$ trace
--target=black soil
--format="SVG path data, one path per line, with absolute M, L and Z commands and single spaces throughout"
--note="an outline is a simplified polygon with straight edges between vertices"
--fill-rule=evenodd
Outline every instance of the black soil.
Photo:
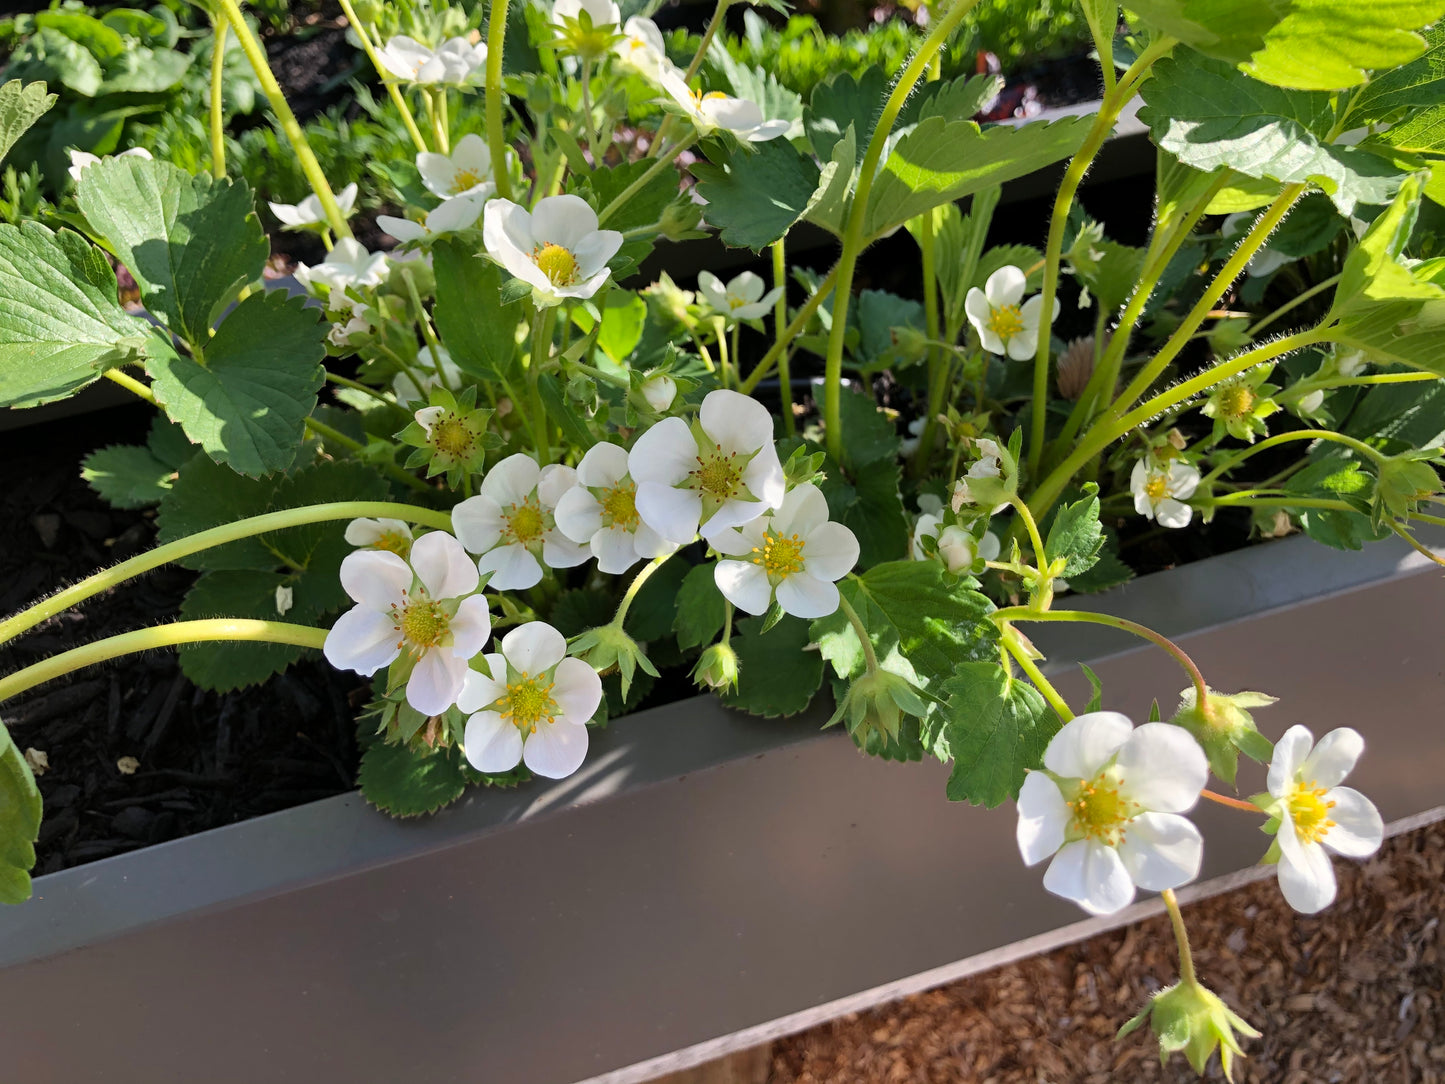
M 52 681 L 0 708 L 0 714 L 19 748 L 46 753 L 50 765 L 38 779 L 45 805 L 36 871 L 38 875 L 326 797 L 353 788 L 358 761 L 353 717 L 367 690 L 355 675 L 334 671 L 315 655 L 263 686 L 220 695 L 198 690 L 184 678 L 173 650 L 130 656 Z M 80 460 L 91 450 L 111 443 L 143 441 L 150 412 L 125 408 L 0 434 L 6 482 L 0 495 L 0 613 L 14 613 L 42 596 L 154 545 L 154 511 L 117 511 L 100 500 L 80 477 Z M 0 672 L 9 672 L 83 643 L 172 619 L 194 574 L 168 566 L 94 598 L 79 609 L 58 615 L 0 648 Z M 119 766 L 125 757 L 139 762 L 130 775 Z

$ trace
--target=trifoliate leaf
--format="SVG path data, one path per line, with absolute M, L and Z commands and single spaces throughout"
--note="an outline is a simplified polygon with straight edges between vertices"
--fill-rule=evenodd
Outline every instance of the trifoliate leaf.
M 1097 495 L 1097 487 L 1090 483 L 1092 490 L 1083 499 L 1061 506 L 1054 517 L 1046 541 L 1047 560 L 1052 561 L 1062 558 L 1067 562 L 1062 573 L 1066 578 L 1081 574 L 1096 566 L 1104 543 L 1103 531 L 1100 521 L 1100 501 Z
M 1333 95 L 1317 91 L 1287 90 L 1252 79 L 1226 63 L 1186 51 L 1155 64 L 1154 74 L 1141 90 L 1146 104 L 1139 117 L 1149 124 L 1156 144 L 1187 165 L 1209 173 L 1224 165 L 1249 177 L 1287 183 L 1313 183 L 1325 191 L 1343 215 L 1352 215 L 1357 205 L 1387 203 L 1399 187 L 1403 176 L 1395 164 L 1361 147 L 1345 146 L 1325 141 L 1335 122 Z
M 132 445 L 112 445 L 88 454 L 82 462 L 81 476 L 111 507 L 127 509 L 140 508 L 156 504 L 173 485 L 176 469 L 158 460 L 148 447 Z
M 473 248 L 452 240 L 436 241 L 431 250 L 436 283 L 435 321 L 441 342 L 459 368 L 471 376 L 491 381 L 509 379 L 513 374 L 518 312 L 502 307 L 499 293 L 503 277 L 502 270 L 489 260 L 478 258 Z
M 77 191 L 77 202 L 93 228 L 110 243 L 116 255 L 135 277 L 148 308 L 188 342 L 206 349 L 210 327 L 243 286 L 259 278 L 270 248 L 254 211 L 251 192 L 245 183 L 214 180 L 207 174 L 193 175 L 169 163 L 127 156 L 105 159 L 84 169 Z
M 18 79 L 13 79 L 0 86 L 0 163 L 4 159 L 17 140 L 43 115 L 51 108 L 57 99 L 57 95 L 48 93 L 46 83 L 37 81 L 26 84 Z
M 31 897 L 30 871 L 35 863 L 34 843 L 37 839 L 42 816 L 42 798 L 31 770 L 4 725 L 0 722 L 0 903 L 19 904 Z
M 679 646 L 685 650 L 699 648 L 712 643 L 722 630 L 726 620 L 726 601 L 716 586 L 713 564 L 709 563 L 690 568 L 677 591 L 677 607 L 673 622 L 673 629 Z
M 721 164 L 699 162 L 689 167 L 698 180 L 697 192 L 707 203 L 705 214 L 709 223 L 718 228 L 725 244 L 748 247 L 757 253 L 778 239 L 802 216 L 820 182 L 819 166 L 798 152 L 785 138 L 757 144 L 752 151 L 737 150 Z
M 376 741 L 367 748 L 361 758 L 358 781 L 363 798 L 378 809 L 395 817 L 408 818 L 436 812 L 462 795 L 469 781 L 465 758 L 457 747 L 436 750 L 426 755 L 419 755 L 406 746 Z
M 63 398 L 98 379 L 104 370 L 135 359 L 153 339 L 146 324 L 126 313 L 119 303 L 115 276 L 101 252 L 70 229 L 54 233 L 38 223 L 28 222 L 20 226 L 0 225 L 0 406 L 28 407 Z
M 835 157 L 834 148 L 851 127 L 854 133 L 854 167 L 860 162 L 872 134 L 881 106 L 888 92 L 888 75 L 876 64 L 858 73 L 836 72 L 814 88 L 803 118 L 806 133 L 815 153 L 820 159 L 827 161 Z
M 302 298 L 289 298 L 281 291 L 252 294 L 231 313 L 205 347 L 204 364 L 197 359 L 156 352 L 146 364 L 158 402 L 212 458 L 245 475 L 257 476 L 290 466 L 302 441 L 305 419 L 316 405 L 316 394 L 323 382 L 326 325 Z
M 805 650 L 809 642 L 808 622 L 792 617 L 785 617 L 767 633 L 761 632 L 763 618 L 753 617 L 738 622 L 731 643 L 738 656 L 740 669 L 737 689 L 721 695 L 725 704 L 755 715 L 770 717 L 793 715 L 805 710 L 822 683 L 824 659 L 816 653 Z
M 847 526 L 857 537 L 860 548 L 859 566 L 864 568 L 900 558 L 909 551 L 909 527 L 899 492 L 901 472 L 895 458 L 875 460 L 846 473 L 831 466 L 827 468 L 828 475 L 819 486 L 829 504 L 831 518 Z
M 943 737 L 954 763 L 947 787 L 947 799 L 992 807 L 1017 796 L 1027 769 L 1038 767 L 1050 739 L 1061 725 L 1038 691 L 1023 681 L 1011 678 L 997 662 L 975 662 L 958 665 L 956 674 L 942 684 L 949 701 L 942 710 L 945 718 Z
M 931 208 L 1048 166 L 1077 152 L 1093 122 L 1088 116 L 981 130 L 975 122 L 964 120 L 949 122 L 938 116 L 923 121 L 896 143 L 884 161 L 870 196 L 864 227 L 865 237 L 876 237 Z

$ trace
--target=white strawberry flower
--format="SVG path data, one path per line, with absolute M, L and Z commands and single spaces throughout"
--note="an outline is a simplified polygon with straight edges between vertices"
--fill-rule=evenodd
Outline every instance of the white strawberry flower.
M 477 570 L 459 542 L 446 532 L 431 532 L 414 541 L 408 560 L 382 549 L 358 549 L 343 560 L 339 574 L 344 590 L 358 604 L 341 616 L 326 637 L 323 650 L 331 665 L 370 676 L 405 655 L 411 666 L 405 693 L 407 704 L 426 716 L 436 716 L 450 708 L 463 688 L 470 659 L 482 650 L 490 634 L 490 618 L 485 597 L 475 593 L 479 582 Z
M 614 51 L 621 64 L 654 83 L 660 81 L 662 72 L 672 67 L 666 53 L 665 44 L 661 31 L 653 20 L 639 16 L 628 17 L 622 28 L 622 40 L 614 44 Z
M 299 263 L 293 274 L 297 281 L 310 290 L 315 285 L 323 285 L 331 292 L 338 295 L 338 300 L 331 307 L 341 308 L 340 297 L 348 287 L 367 288 L 378 286 L 385 280 L 388 269 L 388 256 L 384 253 L 372 253 L 352 238 L 341 238 L 335 245 L 322 264 L 310 267 Z
M 937 556 L 950 573 L 968 572 L 980 559 L 986 561 L 995 560 L 1000 552 L 1000 539 L 991 532 L 986 532 L 981 539 L 975 538 L 973 534 L 958 525 L 943 526 L 942 512 L 923 512 L 915 524 L 912 542 L 912 555 L 914 560 L 929 560 L 930 556 L 924 545 L 924 539 L 933 539 Z
M 450 38 L 435 50 L 406 35 L 396 35 L 378 51 L 378 59 L 385 72 L 398 80 L 423 85 L 446 84 L 460 85 L 466 83 L 474 72 L 486 62 L 487 51 L 484 43 L 473 44 L 464 37 Z
M 559 25 L 565 20 L 577 21 L 585 10 L 594 27 L 615 26 L 622 21 L 619 7 L 615 0 L 556 0 L 552 9 L 552 21 Z
M 950 506 L 956 514 L 966 505 L 977 503 L 982 499 L 971 490 L 970 481 L 1000 479 L 1002 475 L 1002 451 L 996 441 L 986 438 L 978 438 L 973 442 L 980 453 L 980 458 L 970 465 L 964 476 L 956 480 L 951 492 Z M 1006 502 L 995 506 L 991 511 L 995 514 L 1007 506 Z
M 740 559 L 718 561 L 713 578 L 724 597 L 740 610 L 755 615 L 765 614 L 775 599 L 785 613 L 808 620 L 828 616 L 838 610 L 839 594 L 835 582 L 852 570 L 859 556 L 859 543 L 850 528 L 829 520 L 826 500 L 816 485 L 802 484 L 787 493 L 780 508 L 737 528 L 720 531 L 711 537 L 710 544 L 721 553 Z
M 424 222 L 384 215 L 377 216 L 376 225 L 403 245 L 431 241 L 442 235 L 472 227 L 481 214 L 487 193 L 478 191 L 446 199 L 426 214 Z
M 356 547 L 389 551 L 405 559 L 410 554 L 413 538 L 410 526 L 404 521 L 387 518 L 358 518 L 350 522 L 345 530 L 344 537 L 347 543 Z
M 484 198 L 489 197 L 495 190 L 490 152 L 485 140 L 477 133 L 468 133 L 458 140 L 450 154 L 435 152 L 422 152 L 417 155 L 416 164 L 423 183 L 430 192 L 444 199 L 479 194 Z
M 742 526 L 771 509 L 782 508 L 786 479 L 774 445 L 772 415 L 759 403 L 737 392 L 717 389 L 706 396 L 693 426 L 677 417 L 664 418 L 641 435 L 629 455 L 629 470 L 637 486 L 636 504 L 641 520 L 665 539 L 683 546 L 701 532 L 705 540 L 725 528 Z
M 576 485 L 562 496 L 556 505 L 555 518 L 558 529 L 574 542 L 588 546 L 601 571 L 610 575 L 624 572 L 640 559 L 650 559 L 675 550 L 677 546 L 664 540 L 641 520 L 636 507 L 636 484 L 628 473 L 628 454 L 622 447 L 610 443 L 599 443 L 588 450 L 576 468 Z
M 1330 731 L 1315 745 L 1311 731 L 1298 724 L 1287 730 L 1276 745 L 1268 771 L 1267 789 L 1273 800 L 1269 808 L 1280 821 L 1276 837 L 1280 853 L 1276 874 L 1285 900 L 1297 911 L 1313 915 L 1334 901 L 1337 885 L 1328 851 L 1348 857 L 1364 857 L 1374 853 L 1383 840 L 1383 821 L 1376 807 L 1359 791 L 1338 785 L 1353 769 L 1364 747 L 1363 737 L 1350 727 Z
M 1028 867 L 1054 856 L 1042 882 L 1048 891 L 1077 903 L 1090 914 L 1112 914 L 1132 902 L 1137 887 L 1155 891 L 1179 887 L 1198 876 L 1204 841 L 1194 824 L 1180 814 L 1194 807 L 1209 775 L 1205 754 L 1193 737 L 1180 727 L 1154 721 L 1135 728 L 1127 716 L 1102 710 L 1078 716 L 1060 729 L 1045 751 L 1042 770 L 1028 773 L 1018 797 L 1017 843 Z
M 982 290 L 972 287 L 966 296 L 965 307 L 968 318 L 979 335 L 983 349 L 997 355 L 1005 355 L 1017 361 L 1035 357 L 1042 315 L 1042 294 L 1023 301 L 1027 279 L 1025 273 L 1016 266 L 1006 265 L 991 274 Z M 1060 302 L 1055 298 L 1049 325 L 1058 317 Z
M 701 138 L 725 129 L 744 142 L 764 142 L 779 137 L 788 131 L 791 122 L 782 119 L 767 120 L 757 103 L 716 92 L 691 91 L 680 72 L 674 69 L 660 71 L 658 82 L 668 94 L 684 111 Z
M 570 776 L 584 761 L 588 745 L 587 724 L 602 700 L 601 680 L 591 666 L 579 659 L 566 657 L 566 640 L 555 627 L 536 621 L 518 626 L 501 639 L 500 652 L 485 655 L 490 676 L 470 670 L 458 706 L 469 714 L 462 743 L 468 760 L 479 772 L 504 773 L 523 763 L 536 775 L 554 779 Z
M 309 230 L 328 227 L 328 220 L 317 196 L 313 193 L 305 197 L 297 205 L 285 204 L 268 201 L 268 207 L 285 230 Z M 351 183 L 335 194 L 335 200 L 344 218 L 351 215 L 358 192 L 357 183 Z
M 645 377 L 641 390 L 642 396 L 653 410 L 659 413 L 667 411 L 675 399 L 677 392 L 677 385 L 675 380 L 665 372 L 648 372 Z
M 1192 508 L 1183 502 L 1192 497 L 1202 477 L 1197 469 L 1176 459 L 1164 465 L 1150 456 L 1136 461 L 1131 473 L 1130 486 L 1136 512 L 1169 528 L 1184 528 L 1192 519 Z
M 709 271 L 701 271 L 698 277 L 699 293 L 715 312 L 731 320 L 742 321 L 761 318 L 770 313 L 783 291 L 782 286 L 764 293 L 765 283 L 761 277 L 750 271 L 745 271 L 725 284 Z
M 71 148 L 69 152 L 70 165 L 68 171 L 73 180 L 77 182 L 81 179 L 81 174 L 86 167 L 101 160 L 99 156 L 91 153 Z M 143 148 L 136 147 L 118 153 L 115 157 L 135 157 L 147 160 L 153 160 L 152 155 Z
M 462 371 L 452 359 L 445 347 L 439 345 L 435 350 L 429 345 L 424 345 L 418 351 L 412 370 L 420 381 L 420 389 L 407 372 L 399 372 L 393 377 L 392 388 L 399 404 L 427 401 L 430 391 L 438 385 L 437 364 L 438 359 L 445 387 L 452 389 L 460 388 L 463 377 Z
M 576 484 L 576 470 L 556 463 L 543 468 L 529 456 L 520 452 L 501 461 L 484 476 L 477 495 L 459 503 L 451 510 L 455 534 L 469 552 L 480 555 L 476 566 L 481 574 L 493 573 L 487 586 L 499 590 L 519 590 L 534 586 L 542 579 L 542 567 L 565 568 L 581 564 L 589 557 L 589 549 L 571 540 L 556 527 L 555 510 L 562 496 Z
M 486 207 L 482 237 L 488 255 L 511 275 L 531 285 L 535 304 L 545 307 L 554 306 L 569 298 L 591 298 L 609 277 L 608 262 L 622 246 L 623 236 L 619 231 L 599 229 L 597 215 L 586 201 L 575 195 L 567 194 L 542 198 L 531 212 L 508 200 L 494 199 Z

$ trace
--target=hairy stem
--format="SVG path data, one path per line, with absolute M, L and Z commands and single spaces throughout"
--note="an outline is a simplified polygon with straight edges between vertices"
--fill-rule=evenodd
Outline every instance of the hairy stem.
M 839 597 L 840 608 L 852 627 L 860 642 L 864 654 L 867 673 L 871 674 L 875 673 L 880 669 L 875 650 L 863 622 L 846 598 L 840 592 Z
M 503 109 L 502 64 L 509 0 L 492 0 L 488 28 L 485 92 L 485 112 L 488 141 L 497 198 L 511 200 L 510 178 L 507 167 Z
M 229 24 L 214 16 L 212 20 L 213 38 L 213 52 L 210 77 L 209 126 L 211 157 L 211 171 L 213 178 L 220 179 L 226 177 L 223 100 L 224 63 Z
M 638 193 L 662 170 L 671 165 L 680 154 L 695 142 L 697 136 L 695 132 L 674 143 L 652 163 L 647 170 L 611 201 L 598 215 L 599 227 L 603 224 L 614 214 Z
M 793 437 L 796 433 L 796 421 L 793 414 L 793 405 L 790 375 L 790 360 L 787 312 L 787 276 L 785 238 L 779 238 L 772 246 L 773 286 L 780 291 L 774 312 L 775 333 L 774 338 L 775 348 L 780 348 L 777 356 L 783 432 L 786 437 Z
M 1169 915 L 1178 950 L 1181 983 L 1193 985 L 1197 983 L 1187 930 L 1181 914 L 1176 895 L 1172 889 L 1164 889 L 1161 895 Z
M 740 386 L 739 391 L 749 395 L 777 364 L 781 375 L 784 366 L 783 357 L 793 341 L 806 327 L 824 300 L 831 294 L 837 282 L 838 266 L 836 264 L 800 309 L 791 322 Z

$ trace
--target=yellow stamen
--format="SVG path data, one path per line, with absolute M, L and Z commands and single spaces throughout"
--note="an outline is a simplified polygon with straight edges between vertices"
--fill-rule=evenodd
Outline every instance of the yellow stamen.
M 394 613 L 398 628 L 407 642 L 417 648 L 428 649 L 441 645 L 449 630 L 449 619 L 440 605 L 429 599 L 422 597 L 406 603 L 399 613 Z
M 1256 399 L 1254 392 L 1248 387 L 1241 384 L 1226 389 L 1219 395 L 1219 403 L 1221 411 L 1227 418 L 1236 419 L 1245 417 L 1252 413 Z
M 506 684 L 507 693 L 500 705 L 502 718 L 526 734 L 533 733 L 540 722 L 552 723 L 561 711 L 552 696 L 554 682 L 547 680 L 545 674 L 532 678 L 523 671 L 518 682 Z
M 464 458 L 472 453 L 474 442 L 474 435 L 462 419 L 457 414 L 447 413 L 438 423 L 434 424 L 430 442 L 441 452 L 457 458 Z
M 1125 839 L 1127 823 L 1143 811 L 1141 805 L 1124 797 L 1121 787 L 1122 782 L 1115 769 L 1107 769 L 1093 779 L 1082 783 L 1074 799 L 1068 803 L 1072 813 L 1072 828 L 1084 838 L 1095 840 L 1109 846 L 1117 846 Z
M 456 170 L 452 180 L 451 191 L 452 195 L 458 195 L 480 184 L 485 180 L 485 176 L 474 170 L 466 169 Z
M 632 483 L 625 481 L 604 492 L 600 500 L 602 508 L 604 526 L 611 527 L 615 526 L 631 531 L 638 527 L 639 517 L 635 503 L 636 486 Z
M 762 547 L 753 547 L 751 562 L 761 566 L 772 580 L 777 581 L 801 571 L 804 566 L 803 553 L 806 542 L 796 533 L 786 537 L 768 529 L 765 533 Z
M 547 517 L 533 497 L 523 502 L 509 506 L 503 510 L 504 534 L 509 536 L 514 541 L 523 545 L 527 545 L 540 541 L 548 528 Z
M 1303 842 L 1318 843 L 1327 835 L 1329 829 L 1337 825 L 1329 816 L 1329 811 L 1337 803 L 1325 800 L 1327 788 L 1317 786 L 1313 780 L 1307 783 L 1295 783 L 1285 802 L 1297 835 Z
M 576 281 L 579 269 L 575 256 L 566 247 L 550 242 L 538 246 L 532 257 L 536 264 L 555 286 L 568 286 Z
M 1168 497 L 1168 478 L 1167 474 L 1149 474 L 1144 487 L 1144 492 L 1151 502 L 1158 502 Z
M 372 545 L 376 549 L 391 552 L 405 559 L 409 554 L 411 546 L 411 540 L 403 532 L 396 530 L 390 530 L 383 533 Z
M 1019 305 L 1008 305 L 1000 307 L 991 307 L 990 317 L 988 322 L 990 330 L 1000 338 L 1006 341 L 1023 331 L 1024 325 Z
M 741 487 L 742 473 L 737 464 L 735 452 L 724 456 L 719 449 L 706 459 L 698 457 L 698 468 L 690 472 L 696 487 L 719 501 L 724 501 L 735 497 Z

